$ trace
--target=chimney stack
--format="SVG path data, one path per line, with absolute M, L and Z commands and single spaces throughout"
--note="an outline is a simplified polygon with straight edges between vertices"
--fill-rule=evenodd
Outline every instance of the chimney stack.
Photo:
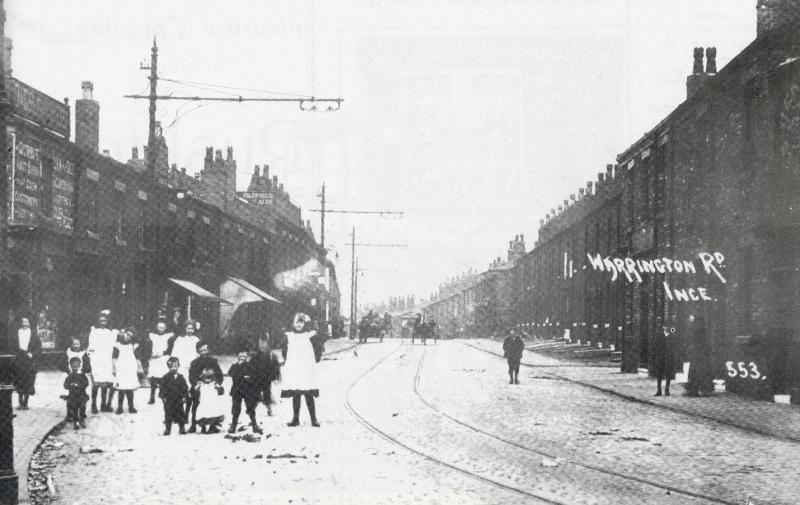
M 82 99 L 76 100 L 75 107 L 75 143 L 81 147 L 96 153 L 99 152 L 99 105 L 93 98 L 93 84 L 89 81 L 82 81 L 81 85 L 82 91 Z
M 211 168 L 213 160 L 213 147 L 206 147 L 206 151 L 204 159 L 204 169 L 206 169 Z
M 686 85 L 687 89 L 687 99 L 693 95 L 703 84 L 708 77 L 704 70 L 703 61 L 704 55 L 704 51 L 702 47 L 696 47 L 693 51 L 693 55 L 694 61 L 692 74 L 687 77 Z
M 131 152 L 132 156 L 132 160 L 138 160 L 138 147 L 132 147 L 132 151 Z
M 715 75 L 717 72 L 717 68 L 716 59 L 717 51 L 716 47 L 710 47 L 706 49 L 706 74 L 711 75 Z

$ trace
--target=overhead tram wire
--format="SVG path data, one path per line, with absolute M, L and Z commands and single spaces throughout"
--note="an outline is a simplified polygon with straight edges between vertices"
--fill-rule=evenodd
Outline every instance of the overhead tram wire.
M 159 80 L 181 84 L 200 86 L 205 86 L 242 91 L 248 91 L 267 94 L 291 96 L 301 98 L 305 98 L 309 99 L 313 96 L 304 94 L 285 92 L 273 91 L 253 88 L 237 87 L 192 81 L 174 79 L 163 77 L 159 77 Z

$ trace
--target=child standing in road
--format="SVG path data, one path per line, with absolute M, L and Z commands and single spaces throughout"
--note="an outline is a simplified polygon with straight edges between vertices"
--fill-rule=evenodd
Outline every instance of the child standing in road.
M 122 331 L 118 341 L 114 347 L 112 356 L 113 362 L 114 387 L 118 392 L 118 405 L 116 413 L 123 414 L 123 399 L 127 397 L 128 408 L 128 412 L 133 414 L 138 413 L 133 404 L 133 395 L 135 390 L 139 388 L 138 370 L 137 361 L 135 353 L 136 349 L 136 345 L 133 341 L 134 331 L 130 328 Z
M 250 357 L 250 364 L 253 370 L 255 384 L 258 392 L 258 399 L 262 400 L 267 407 L 267 416 L 273 416 L 272 407 L 274 401 L 272 397 L 272 383 L 280 378 L 280 363 L 271 348 L 269 335 L 265 335 L 259 338 L 258 346 L 259 348 L 257 352 L 253 352 Z
M 80 372 L 86 374 L 91 374 L 91 361 L 88 352 L 82 349 L 80 339 L 76 337 L 77 338 L 72 338 L 70 347 L 66 350 L 63 370 L 69 374 L 71 371 L 71 365 L 70 365 L 72 358 L 78 358 L 81 362 Z
M 91 398 L 92 402 L 92 414 L 98 413 L 97 400 L 98 389 L 100 391 L 101 401 L 100 411 L 107 412 L 113 411 L 111 405 L 113 393 L 112 352 L 117 336 L 117 331 L 110 328 L 110 318 L 111 314 L 109 310 L 102 310 L 98 318 L 98 327 L 92 327 L 89 334 L 87 350 L 92 360 L 92 374 L 93 382 Z
M 293 412 L 293 419 L 286 424 L 291 427 L 299 426 L 299 415 L 301 404 L 301 398 L 304 397 L 309 413 L 312 426 L 317 427 L 321 426 L 316 417 L 315 402 L 314 398 L 319 396 L 319 387 L 316 357 L 312 339 L 317 333 L 312 329 L 310 317 L 303 313 L 296 313 L 293 322 L 293 332 L 286 332 L 287 346 L 285 352 L 285 363 L 282 373 L 283 384 L 281 398 L 292 398 Z
M 204 368 L 200 376 L 200 379 L 194 387 L 199 401 L 196 413 L 196 424 L 201 427 L 201 433 L 220 433 L 219 428 L 224 419 L 226 408 L 224 400 L 222 397 L 224 390 L 222 386 L 217 383 L 217 374 L 213 368 Z
M 158 321 L 155 333 L 150 333 L 149 337 L 152 344 L 151 354 L 149 364 L 148 373 L 150 384 L 150 395 L 149 404 L 155 403 L 155 392 L 159 385 L 160 378 L 164 376 L 168 370 L 167 363 L 168 359 L 167 350 L 169 341 L 174 335 L 167 332 L 167 325 L 166 321 Z
M 159 385 L 159 397 L 163 400 L 165 429 L 164 434 L 166 436 L 170 435 L 173 422 L 179 425 L 179 434 L 186 434 L 185 428 L 186 418 L 184 406 L 188 396 L 188 386 L 186 380 L 183 375 L 178 372 L 180 364 L 178 357 L 170 357 L 167 361 L 168 372 L 160 378 Z
M 70 372 L 64 382 L 64 388 L 68 390 L 67 401 L 67 422 L 73 422 L 75 430 L 86 427 L 85 420 L 86 415 L 85 410 L 89 397 L 86 391 L 89 385 L 88 379 L 85 374 L 81 372 L 82 360 L 78 357 L 72 357 L 70 360 Z
M 252 429 L 254 433 L 261 434 L 262 431 L 257 422 L 255 412 L 259 397 L 259 389 L 256 380 L 256 371 L 253 366 L 246 351 L 241 351 L 238 355 L 238 362 L 232 365 L 228 373 L 232 380 L 232 384 L 230 394 L 232 398 L 232 404 L 231 408 L 232 420 L 228 432 L 235 433 L 239 417 L 241 412 L 241 404 L 244 399 L 245 410 L 250 420 Z

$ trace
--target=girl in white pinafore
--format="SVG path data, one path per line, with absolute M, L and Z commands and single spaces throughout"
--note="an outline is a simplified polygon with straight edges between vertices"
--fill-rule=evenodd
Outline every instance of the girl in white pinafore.
M 224 395 L 224 390 L 221 385 L 216 384 L 215 380 L 216 378 L 213 370 L 206 368 L 201 372 L 200 379 L 195 386 L 200 401 L 196 413 L 196 422 L 201 428 L 201 433 L 219 433 L 219 426 L 223 422 L 225 414 L 230 407 L 230 403 Z
M 97 402 L 96 404 L 98 388 L 101 393 L 101 405 L 100 410 L 104 412 L 112 412 L 111 402 L 113 395 L 112 385 L 114 381 L 112 359 L 112 355 L 118 332 L 109 327 L 110 310 L 103 310 L 100 314 L 97 327 L 92 327 L 89 334 L 87 350 L 91 358 L 93 383 L 92 390 L 92 413 L 98 413 Z
M 299 313 L 294 316 L 293 326 L 294 332 L 286 332 L 287 344 L 285 363 L 281 371 L 281 398 L 292 398 L 293 404 L 293 417 L 288 426 L 293 427 L 299 425 L 299 413 L 301 402 L 301 396 L 305 398 L 311 421 L 312 426 L 319 427 L 316 415 L 314 398 L 319 396 L 318 367 L 311 338 L 316 335 L 316 331 L 310 329 L 310 319 L 308 315 Z
M 132 329 L 127 329 L 122 331 L 118 340 L 113 349 L 114 381 L 114 387 L 118 393 L 118 406 L 116 413 L 123 414 L 123 399 L 127 397 L 129 413 L 138 413 L 133 404 L 133 392 L 141 386 L 138 377 L 138 367 L 136 353 L 138 345 L 133 342 L 134 333 Z
M 179 365 L 181 369 L 186 371 L 185 375 L 188 379 L 188 373 L 191 362 L 198 357 L 197 348 L 196 348 L 199 338 L 194 335 L 196 327 L 194 321 L 187 321 L 184 327 L 184 331 L 183 335 L 177 334 L 170 339 L 168 345 L 167 352 L 170 356 L 179 358 Z
M 159 321 L 156 326 L 156 333 L 150 333 L 149 337 L 152 343 L 152 356 L 150 357 L 148 373 L 150 385 L 150 395 L 149 404 L 155 404 L 155 392 L 159 384 L 161 378 L 168 373 L 167 361 L 170 357 L 166 354 L 170 338 L 174 335 L 167 332 L 167 325 L 165 321 Z

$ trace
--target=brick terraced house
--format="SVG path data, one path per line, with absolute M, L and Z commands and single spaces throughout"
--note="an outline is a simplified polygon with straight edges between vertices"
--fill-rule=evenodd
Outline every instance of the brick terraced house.
M 791 393 L 794 401 L 800 401 L 800 120 L 800 6 L 789 0 L 758 0 L 757 5 L 757 38 L 722 69 L 716 70 L 716 48 L 695 48 L 693 73 L 687 79 L 687 100 L 621 154 L 602 172 L 540 220 L 537 242 L 506 274 L 515 288 L 511 324 L 539 337 L 578 339 L 621 349 L 636 356 L 640 365 L 647 365 L 652 337 L 664 326 L 675 329 L 687 353 L 693 343 L 686 322 L 690 314 L 705 318 L 717 378 L 727 379 L 728 389 L 757 397 L 770 397 L 774 393 Z M 730 376 L 727 362 L 754 364 L 766 380 Z

